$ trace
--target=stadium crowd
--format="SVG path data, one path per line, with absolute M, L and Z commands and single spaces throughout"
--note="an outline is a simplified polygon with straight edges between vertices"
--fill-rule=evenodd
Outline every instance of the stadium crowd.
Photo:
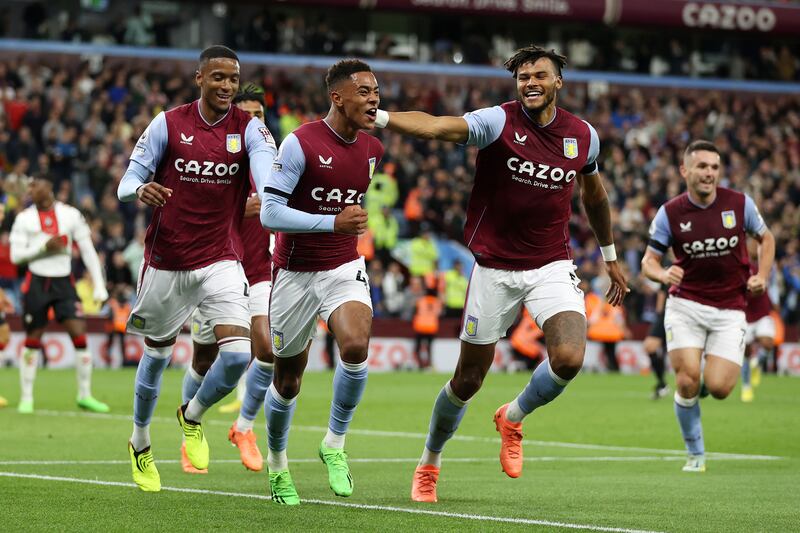
M 778 242 L 773 297 L 786 323 L 796 324 L 800 315 L 800 95 L 760 97 L 742 92 L 702 92 L 591 86 L 573 83 L 560 95 L 560 105 L 582 116 L 597 128 L 602 144 L 599 160 L 611 201 L 617 245 L 630 276 L 633 293 L 625 302 L 629 323 L 653 319 L 654 289 L 640 274 L 640 261 L 648 238 L 647 229 L 657 207 L 682 190 L 683 181 L 678 172 L 679 157 L 690 138 L 708 138 L 725 153 L 724 184 L 752 195 Z M 9 260 L 8 232 L 16 214 L 26 205 L 27 177 L 45 173 L 55 177 L 57 198 L 77 206 L 86 217 L 105 268 L 112 300 L 127 301 L 131 296 L 143 250 L 143 236 L 149 213 L 142 203 L 119 204 L 115 192 L 135 142 L 155 114 L 197 97 L 182 71 L 171 63 L 144 66 L 134 61 L 114 64 L 60 63 L 5 59 L 0 62 L 0 179 L 6 217 L 0 229 L 0 284 L 19 306 L 20 271 Z M 460 242 L 477 149 L 433 141 L 418 141 L 384 130 L 379 132 L 387 152 L 366 197 L 371 229 L 360 250 L 368 257 L 376 315 L 410 318 L 426 287 L 460 279 L 440 253 L 448 241 Z M 512 82 L 506 79 L 421 78 L 378 73 L 384 110 L 418 110 L 454 115 L 514 98 Z M 281 139 L 300 124 L 323 116 L 328 108 L 321 71 L 261 69 L 245 71 L 245 81 L 264 87 L 267 125 Z M 575 259 L 587 290 L 601 288 L 602 257 L 577 201 L 573 204 L 572 234 Z M 92 292 L 88 276 L 77 276 L 79 294 L 86 295 L 88 305 Z M 76 259 L 76 272 L 83 270 Z
M 461 15 L 454 19 L 450 13 L 393 13 L 396 30 L 374 31 L 373 10 L 344 9 L 334 12 L 282 3 L 266 6 L 198 6 L 183 2 L 182 8 L 204 12 L 204 31 L 216 31 L 225 44 L 240 51 L 338 56 L 350 55 L 386 59 L 401 59 L 426 62 L 500 65 L 516 48 L 528 44 L 529 35 L 535 34 L 546 46 L 567 53 L 571 68 L 646 74 L 790 81 L 800 79 L 800 41 L 793 37 L 760 38 L 756 43 L 741 34 L 701 34 L 688 29 L 660 32 L 639 28 L 619 28 L 612 34 L 603 26 L 593 27 L 573 22 L 553 25 L 546 20 Z M 122 10 L 96 11 L 75 6 L 70 8 L 42 2 L 31 2 L 19 11 L 0 10 L 0 36 L 79 42 L 179 48 L 200 45 L 186 28 L 177 3 L 170 8 L 131 3 Z

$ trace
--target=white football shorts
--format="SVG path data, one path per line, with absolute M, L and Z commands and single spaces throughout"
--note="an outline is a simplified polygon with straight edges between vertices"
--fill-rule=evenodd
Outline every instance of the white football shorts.
M 302 352 L 314 335 L 318 315 L 327 323 L 332 313 L 344 303 L 353 301 L 362 303 L 372 309 L 369 285 L 364 258 L 362 257 L 331 270 L 312 272 L 300 272 L 274 268 L 273 273 L 273 286 L 270 300 L 269 317 L 271 338 L 274 354 L 278 357 L 292 357 Z
M 776 327 L 775 322 L 772 316 L 767 315 L 752 323 L 748 323 L 745 338 L 745 344 L 748 345 L 760 338 L 768 338 L 774 340 L 776 333 Z
M 483 345 L 497 342 L 506 332 L 518 315 L 523 303 L 540 328 L 551 317 L 560 312 L 573 311 L 585 316 L 584 294 L 579 287 L 580 280 L 575 273 L 576 267 L 571 260 L 559 260 L 537 269 L 522 271 L 503 270 L 484 267 L 476 264 L 471 274 L 462 322 L 460 339 L 471 344 Z
M 215 263 L 202 268 L 188 271 L 169 271 L 143 266 L 144 272 L 140 274 L 136 301 L 127 324 L 127 331 L 160 341 L 175 337 L 195 310 L 200 309 L 212 329 L 218 324 L 250 327 L 249 308 L 249 286 L 240 262 L 227 260 Z
M 665 311 L 665 327 L 667 351 L 685 348 L 698 348 L 704 351 L 706 355 L 715 355 L 741 365 L 743 360 L 745 345 L 745 335 L 747 327 L 744 310 L 721 309 L 683 298 L 671 296 L 667 299 Z
M 249 307 L 251 323 L 253 317 L 260 316 L 268 316 L 271 285 L 271 281 L 263 281 L 249 287 Z M 192 340 L 197 343 L 207 345 L 216 343 L 216 339 L 213 326 L 206 318 L 202 310 L 199 308 L 194 311 L 192 316 L 191 333 Z

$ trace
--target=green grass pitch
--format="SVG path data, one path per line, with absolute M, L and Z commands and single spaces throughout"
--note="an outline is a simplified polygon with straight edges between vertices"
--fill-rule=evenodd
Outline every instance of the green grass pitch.
M 458 432 L 445 451 L 437 504 L 416 504 L 409 499 L 411 475 L 422 448 L 433 400 L 449 375 L 397 373 L 373 374 L 346 441 L 356 488 L 352 498 L 336 498 L 327 485 L 327 475 L 315 452 L 327 426 L 332 374 L 310 372 L 305 378 L 289 442 L 290 467 L 303 503 L 298 508 L 283 508 L 268 501 L 267 474 L 246 471 L 225 436 L 234 417 L 219 414 L 215 407 L 204 419 L 211 450 L 209 475 L 183 475 L 179 463 L 180 432 L 174 414 L 179 402 L 183 371 L 166 371 L 151 434 L 164 490 L 156 494 L 142 493 L 132 485 L 126 442 L 131 432 L 133 370 L 94 372 L 94 395 L 112 405 L 111 416 L 78 413 L 75 403 L 75 372 L 40 370 L 36 385 L 36 414 L 24 416 L 17 413 L 18 375 L 16 369 L 0 369 L 0 392 L 11 404 L 0 412 L 0 531 L 195 531 L 202 530 L 271 531 L 563 531 L 578 529 L 606 531 L 739 532 L 800 530 L 800 379 L 765 377 L 752 405 L 740 402 L 738 387 L 727 401 L 701 401 L 709 468 L 704 474 L 681 473 L 684 453 L 670 398 L 650 401 L 651 377 L 581 374 L 555 402 L 525 419 L 525 468 L 519 480 L 505 477 L 497 460 L 499 444 L 492 420 L 494 409 L 514 396 L 528 380 L 528 374 L 491 374 L 470 408 Z M 262 453 L 267 448 L 262 414 L 255 425 Z

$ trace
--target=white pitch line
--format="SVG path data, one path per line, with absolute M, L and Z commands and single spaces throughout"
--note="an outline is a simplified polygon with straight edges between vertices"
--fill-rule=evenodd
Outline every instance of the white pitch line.
M 524 439 L 524 443 L 530 445 L 574 449 L 605 451 L 634 452 L 676 455 L 685 458 L 686 451 L 682 450 L 619 446 Z M 37 410 L 34 414 L 49 416 L 61 416 L 94 418 L 132 422 L 132 416 L 128 415 L 88 413 L 73 411 Z M 348 434 L 357 435 L 424 440 L 428 434 L 418 433 L 376 430 L 350 428 Z M 745 454 L 721 452 L 706 452 L 706 458 L 720 459 L 726 457 L 735 459 L 745 457 L 755 460 L 779 460 L 784 458 L 779 456 Z M 465 442 L 482 442 L 500 444 L 500 437 L 483 437 L 464 435 L 454 435 L 450 440 Z M 291 426 L 294 430 L 326 433 L 328 428 L 319 426 L 299 426 Z M 203 424 L 229 427 L 229 422 L 210 419 Z M 153 417 L 151 422 L 166 423 L 175 423 L 175 419 L 166 417 Z
M 479 521 L 557 527 L 573 529 L 599 531 L 615 533 L 662 533 L 654 531 L 561 522 L 546 520 L 482 515 L 429 510 L 425 509 L 351 503 L 335 501 L 312 499 L 302 499 L 303 503 L 368 510 L 394 512 Z M 135 483 L 98 480 L 45 475 L 23 474 L 0 471 L 0 477 L 21 478 L 41 480 L 80 483 L 94 485 L 132 488 L 136 488 Z M 271 500 L 269 496 L 261 494 L 254 494 L 174 487 L 161 486 L 163 491 L 197 494 Z
M 573 457 L 557 456 L 534 456 L 524 458 L 524 462 L 644 462 L 671 461 L 676 462 L 685 460 L 685 457 L 671 456 L 578 456 Z M 128 464 L 130 460 L 0 460 L 0 466 L 13 465 L 31 465 L 35 466 L 58 465 L 105 465 Z M 413 458 L 348 458 L 348 463 L 376 464 L 395 463 L 418 463 L 419 457 Z M 496 462 L 497 458 L 477 457 L 464 457 L 452 458 L 448 457 L 444 462 L 449 463 L 469 463 Z M 732 455 L 714 459 L 715 461 L 738 460 L 742 461 L 753 460 L 752 456 L 738 456 Z M 305 463 L 318 463 L 320 459 L 314 458 L 289 459 L 290 463 L 298 464 Z M 214 459 L 213 464 L 238 464 L 242 461 L 237 459 Z M 175 464 L 180 462 L 178 459 L 157 460 L 157 464 Z

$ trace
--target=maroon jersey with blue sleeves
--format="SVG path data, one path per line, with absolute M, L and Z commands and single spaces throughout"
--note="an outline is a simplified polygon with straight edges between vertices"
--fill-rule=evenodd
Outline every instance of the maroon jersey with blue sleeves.
M 722 309 L 745 310 L 746 283 L 749 276 L 749 259 L 746 246 L 745 205 L 746 197 L 743 193 L 719 187 L 714 202 L 705 208 L 692 203 L 686 192 L 667 202 L 664 206 L 669 222 L 672 239 L 671 246 L 676 259 L 674 263 L 685 271 L 680 285 L 670 287 L 669 294 L 677 296 Z
M 582 173 L 590 174 L 596 172 L 594 161 L 598 144 L 592 149 L 592 129 L 586 122 L 558 107 L 552 123 L 540 127 L 528 116 L 520 102 L 514 101 L 499 105 L 505 115 L 505 123 L 497 138 L 479 150 L 476 165 L 475 181 L 469 202 L 463 239 L 481 266 L 509 270 L 526 270 L 539 268 L 557 260 L 571 259 L 568 225 L 571 214 L 571 202 L 577 174 Z M 473 143 L 473 124 L 469 140 Z M 494 108 L 501 118 L 503 113 Z
M 320 120 L 303 125 L 293 132 L 299 144 L 304 162 L 303 170 L 293 190 L 288 195 L 288 206 L 299 211 L 319 215 L 336 215 L 348 206 L 361 204 L 373 174 L 384 153 L 383 145 L 373 136 L 360 132 L 354 141 L 348 142 L 335 133 L 324 121 Z M 292 271 L 317 271 L 330 270 L 358 258 L 356 236 L 336 233 L 292 233 L 278 232 L 273 257 L 274 266 Z M 276 166 L 283 164 L 279 155 Z M 272 172 L 282 172 L 281 168 L 274 168 Z
M 209 124 L 201 117 L 198 101 L 171 109 L 165 113 L 168 141 L 153 178 L 158 183 L 174 191 L 165 206 L 154 209 L 145 240 L 145 261 L 157 269 L 182 271 L 197 269 L 222 260 L 239 260 L 232 233 L 237 231 L 242 218 L 244 202 L 250 188 L 248 152 L 245 148 L 245 131 L 252 117 L 233 105 L 224 118 L 214 125 Z

